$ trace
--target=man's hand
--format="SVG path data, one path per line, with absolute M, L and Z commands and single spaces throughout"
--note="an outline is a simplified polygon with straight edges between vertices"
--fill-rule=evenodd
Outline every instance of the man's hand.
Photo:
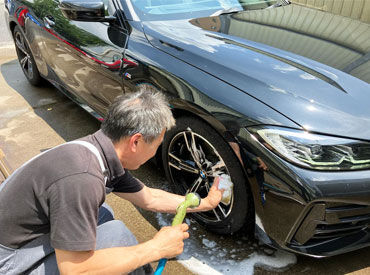
M 184 239 L 189 238 L 189 234 L 187 231 L 189 227 L 184 223 L 176 226 L 170 226 L 164 227 L 154 236 L 153 241 L 154 245 L 156 246 L 153 251 L 158 250 L 161 258 L 172 258 L 182 253 L 184 245 Z
M 202 199 L 203 200 L 207 201 L 207 204 L 208 202 L 210 209 L 208 210 L 214 209 L 220 202 L 222 198 L 222 195 L 224 191 L 224 189 L 218 189 L 219 183 L 219 177 L 216 177 L 212 186 L 211 187 L 209 192 L 206 198 Z
M 184 239 L 189 238 L 188 227 L 187 223 L 171 227 L 164 227 L 149 241 L 134 246 L 124 247 L 115 247 L 92 251 L 70 251 L 55 249 L 58 267 L 61 275 L 66 274 L 126 274 L 145 264 L 164 258 L 171 258 L 183 253 Z

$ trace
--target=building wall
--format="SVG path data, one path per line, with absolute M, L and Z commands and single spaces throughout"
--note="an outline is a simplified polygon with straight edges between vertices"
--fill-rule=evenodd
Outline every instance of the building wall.
M 361 20 L 319 9 L 311 9 L 306 6 L 310 2 L 318 4 L 324 2 L 333 3 L 329 0 L 292 0 L 295 1 L 306 1 L 305 5 L 294 4 L 279 8 L 253 11 L 232 15 L 233 20 L 231 20 L 228 33 L 240 36 L 248 39 L 266 44 L 304 56 L 344 71 L 370 83 L 370 24 Z M 327 7 L 339 12 L 339 8 L 333 7 L 338 4 L 331 6 L 327 5 Z M 362 0 L 344 0 L 350 2 L 362 2 Z M 370 0 L 366 0 L 366 5 L 370 6 Z M 342 0 L 334 0 L 339 2 Z
M 368 23 L 370 23 L 370 0 L 291 0 L 292 3 L 301 4 L 305 6 L 312 7 L 325 11 L 338 15 L 340 15 L 348 17 Z

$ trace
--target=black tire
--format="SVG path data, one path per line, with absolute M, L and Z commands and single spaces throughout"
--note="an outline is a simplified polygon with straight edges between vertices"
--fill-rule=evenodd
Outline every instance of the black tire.
M 247 222 L 254 223 L 253 215 L 250 203 L 251 198 L 240 163 L 232 150 L 225 140 L 210 126 L 202 121 L 192 117 L 181 117 L 176 120 L 176 126 L 166 133 L 162 146 L 162 155 L 163 165 L 167 178 L 171 185 L 175 193 L 183 195 L 189 192 L 197 192 L 203 199 L 208 193 L 209 187 L 215 177 L 212 175 L 210 167 L 214 167 L 217 162 L 220 166 L 216 171 L 229 174 L 234 185 L 232 198 L 229 206 L 221 202 L 214 211 L 192 213 L 193 217 L 208 230 L 221 234 L 229 234 L 237 231 Z M 196 147 L 192 154 L 186 144 L 185 137 L 190 145 L 193 140 Z M 202 155 L 198 162 L 194 160 L 194 155 Z M 221 211 L 220 208 L 224 210 L 224 215 Z
M 25 76 L 30 83 L 35 86 L 39 86 L 42 82 L 42 77 L 41 77 L 34 59 L 29 46 L 24 36 L 24 35 L 19 26 L 14 27 L 13 35 L 14 39 L 19 63 Z

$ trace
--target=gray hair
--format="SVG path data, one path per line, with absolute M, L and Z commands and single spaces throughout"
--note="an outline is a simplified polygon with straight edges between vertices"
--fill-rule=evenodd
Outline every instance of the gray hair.
M 141 133 L 146 143 L 152 143 L 161 133 L 165 129 L 167 130 L 171 128 L 175 125 L 175 121 L 168 103 L 164 95 L 156 90 L 155 87 L 148 85 L 141 85 L 136 92 L 130 93 L 117 97 L 110 107 L 107 115 L 101 126 L 103 133 L 109 137 L 113 142 L 117 142 L 122 138 L 131 136 L 137 133 Z

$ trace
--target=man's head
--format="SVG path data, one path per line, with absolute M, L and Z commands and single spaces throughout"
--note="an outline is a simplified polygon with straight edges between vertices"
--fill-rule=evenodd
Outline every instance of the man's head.
M 153 157 L 158 147 L 162 142 L 165 131 L 174 126 L 175 122 L 167 101 L 164 96 L 153 87 L 148 85 L 144 85 L 139 88 L 137 92 L 128 94 L 118 97 L 110 107 L 106 118 L 101 125 L 102 130 L 112 141 L 123 166 L 128 169 L 136 169 L 142 164 L 152 157 Z

